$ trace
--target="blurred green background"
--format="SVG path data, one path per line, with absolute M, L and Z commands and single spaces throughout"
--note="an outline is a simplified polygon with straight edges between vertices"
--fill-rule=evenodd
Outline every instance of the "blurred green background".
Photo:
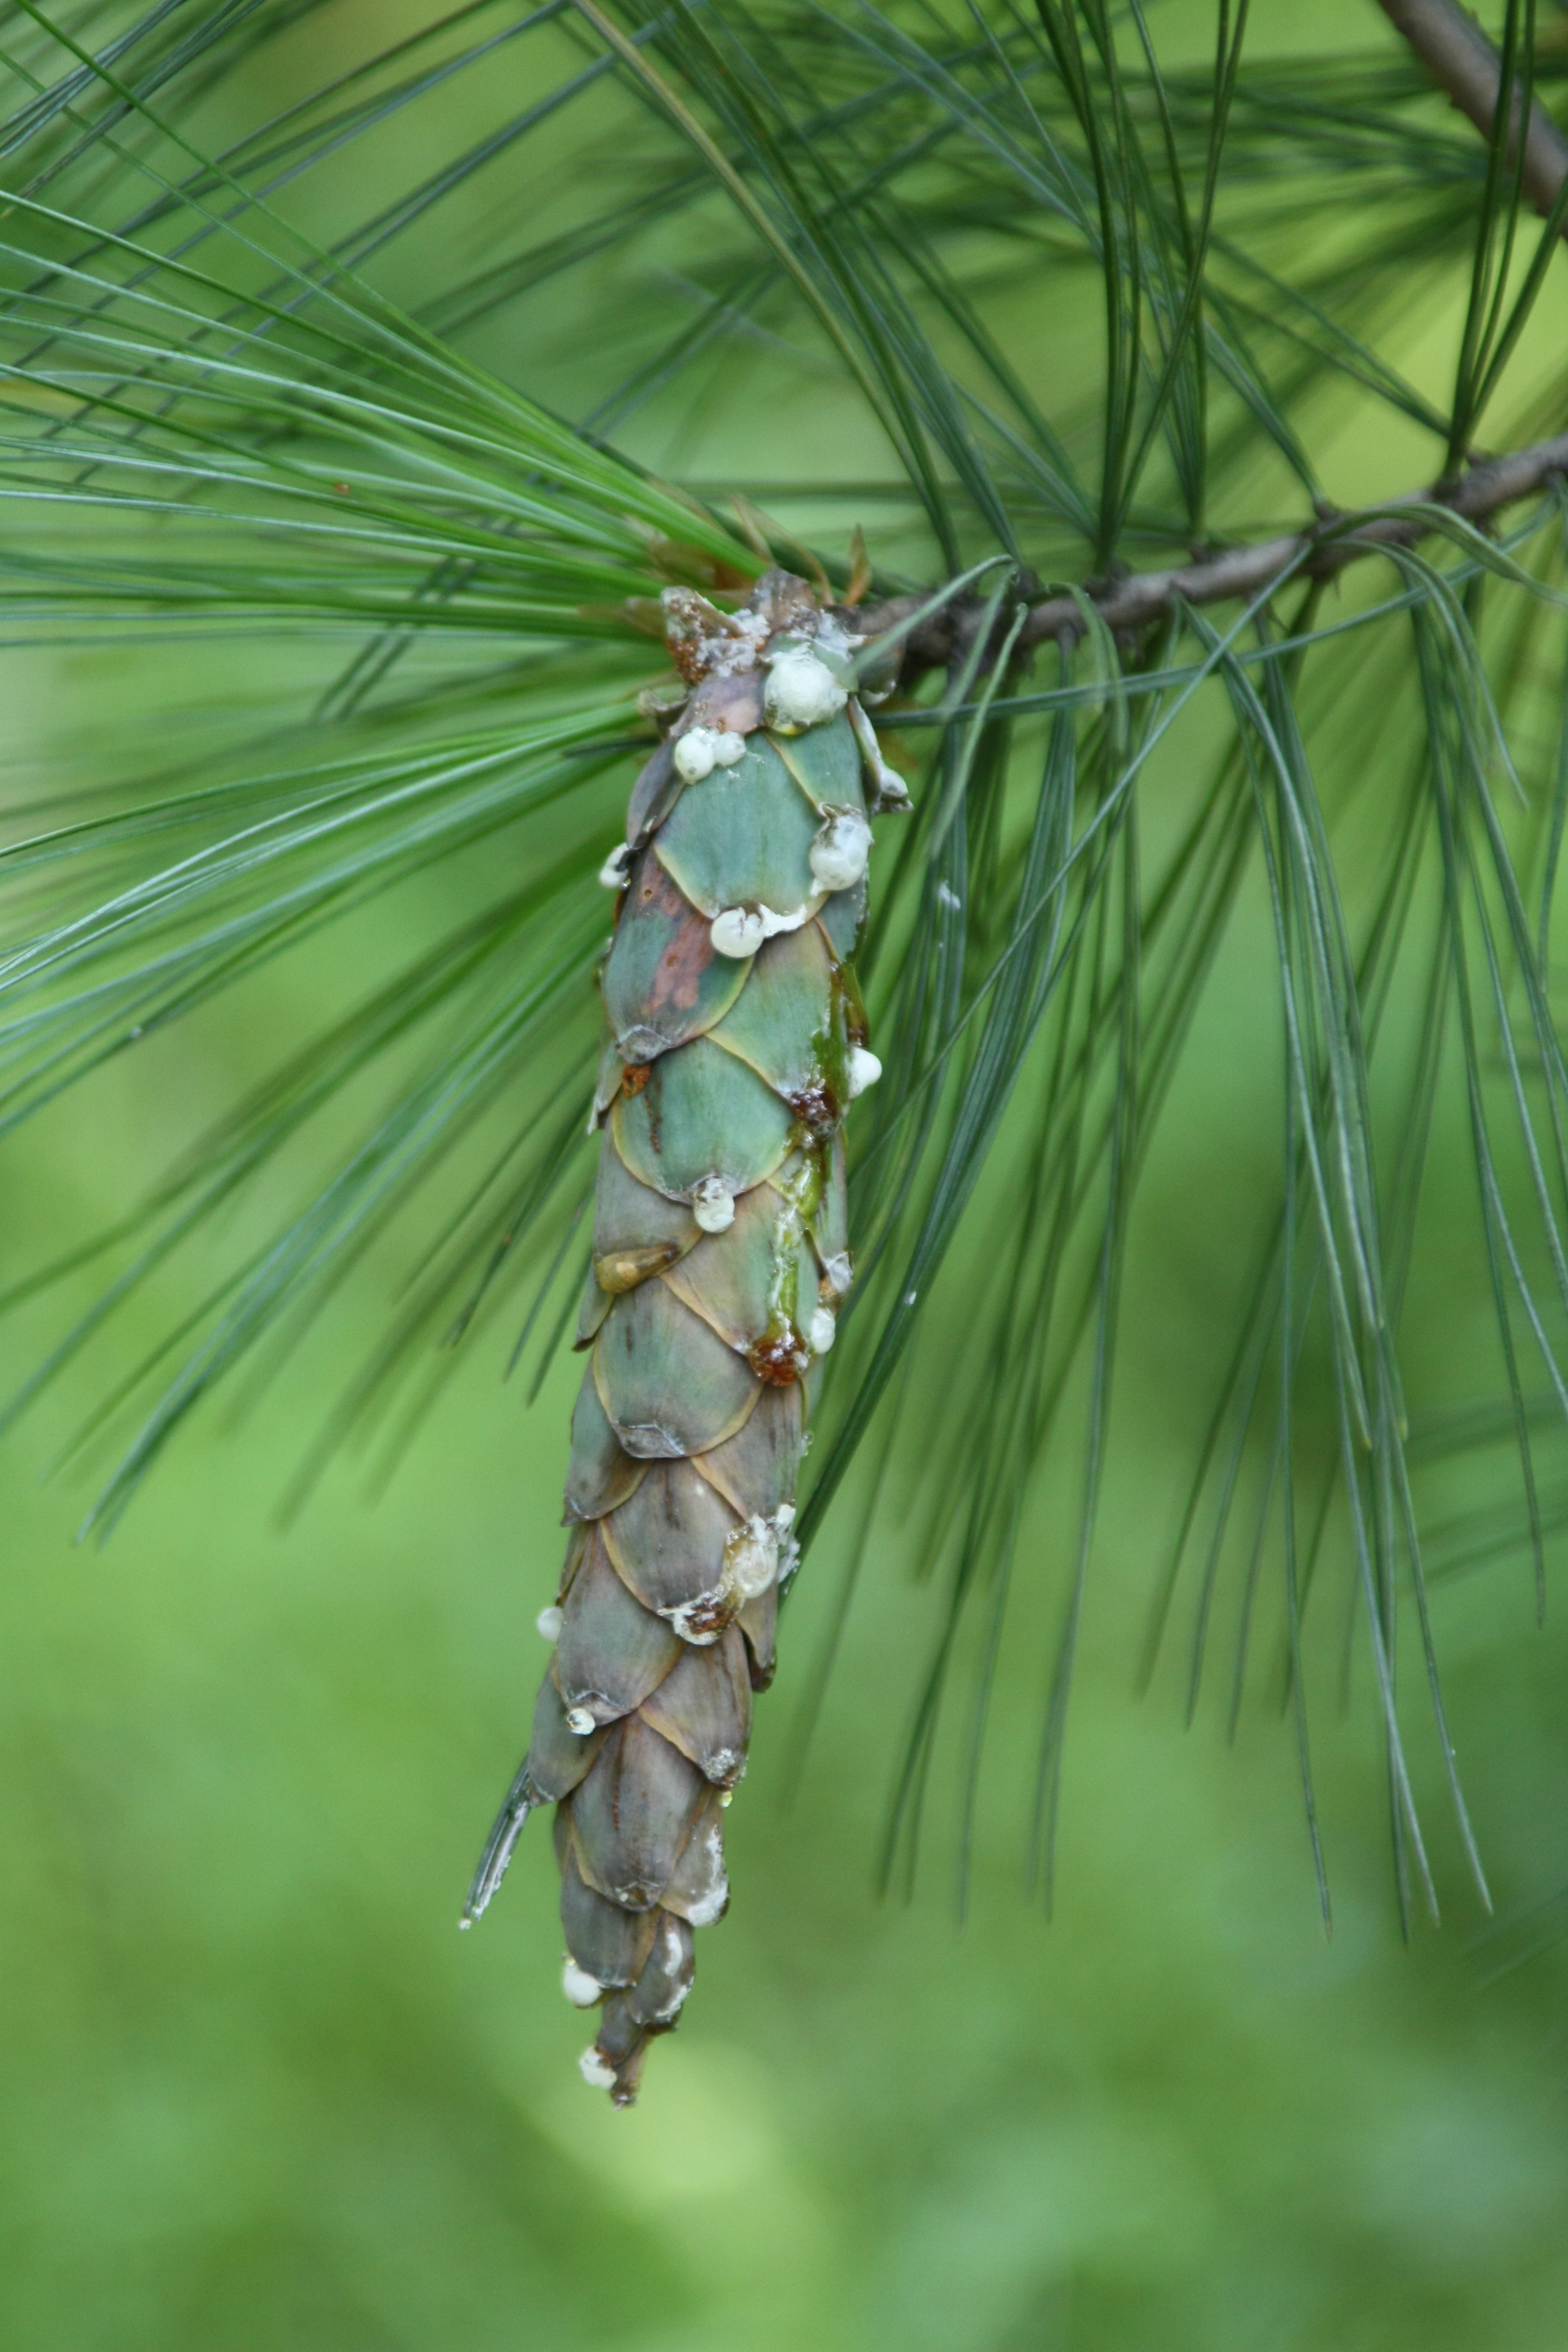
M 1372 1742 L 1358 1721 L 1320 1752 L 1337 1913 L 1331 1942 L 1319 1927 L 1287 1729 L 1263 1714 L 1227 1753 L 1215 1718 L 1184 1735 L 1174 1689 L 1133 1700 L 1126 1624 L 1163 1544 L 1177 1466 L 1152 1393 L 1178 1365 L 1173 1328 L 1124 1419 L 1070 1743 L 1056 1923 L 1019 1890 L 1016 1828 L 982 1818 L 972 1915 L 961 1930 L 939 1867 L 908 1906 L 874 1899 L 874 1846 L 910 1679 L 870 1658 L 872 1626 L 910 1668 L 916 1629 L 892 1531 L 876 1541 L 865 1598 L 804 1780 L 791 1786 L 788 1728 L 831 1580 L 826 1549 L 791 1613 L 787 1660 L 730 1826 L 735 1906 L 700 1946 L 699 1994 L 630 2114 L 588 2095 L 573 2063 L 584 2028 L 561 2000 L 549 1838 L 535 1827 L 479 1932 L 455 1931 L 465 1874 L 516 1747 L 538 1659 L 530 1617 L 554 1575 L 566 1380 L 525 1421 L 515 1391 L 472 1376 L 374 1512 L 342 1481 L 286 1537 L 269 1531 L 281 1457 L 309 1433 L 279 1401 L 237 1435 L 193 1438 L 104 1554 L 69 1551 L 66 1498 L 34 1484 L 40 1434 L 7 1448 L 8 1555 L 0 1597 L 0 2342 L 33 2352 L 445 2352 L 447 2347 L 1011 2352 L 1011 2347 L 1552 2347 L 1568 2308 L 1568 2081 L 1563 1946 L 1493 1980 L 1473 1901 L 1401 1947 Z M 1506 1904 L 1549 1886 L 1564 1822 L 1563 1638 L 1529 1631 L 1527 1599 L 1459 1587 L 1441 1603 L 1451 1704 L 1488 1853 Z
M 1251 973 L 1263 934 L 1243 924 L 1219 971 L 1144 1194 L 1067 1780 L 1055 1918 L 1021 1883 L 1021 1836 L 1060 1574 L 1010 1642 L 963 1923 L 959 1923 L 944 1792 L 912 1901 L 877 1899 L 875 1865 L 896 1755 L 936 1600 L 910 1587 L 892 1506 L 874 1528 L 847 1641 L 805 1760 L 798 1731 L 843 1564 L 831 1530 L 788 1612 L 785 1659 L 729 1831 L 734 1908 L 700 1944 L 699 1993 L 627 2115 L 584 2091 L 573 2063 L 585 2030 L 559 1997 L 554 1870 L 537 1823 L 479 1932 L 455 1932 L 468 1867 L 516 1756 L 542 1655 L 531 1621 L 553 1584 L 573 1364 L 556 1370 L 531 1412 L 493 1347 L 447 1395 L 374 1507 L 351 1464 L 284 1529 L 278 1497 L 358 1351 L 351 1317 L 235 1425 L 199 1423 L 102 1553 L 69 1548 L 88 1485 L 45 1475 L 94 1393 L 68 1384 L 4 1444 L 7 1542 L 0 1612 L 0 2343 L 19 2352 L 1552 2352 L 1568 2342 L 1568 1729 L 1559 1595 L 1541 1633 L 1517 1555 L 1436 1588 L 1451 1719 L 1499 1907 L 1489 1926 L 1455 1863 L 1431 1756 L 1420 1767 L 1447 1916 L 1401 1939 L 1367 1678 L 1314 1726 L 1335 1918 L 1320 1923 L 1288 1722 L 1259 1697 L 1227 1740 L 1224 1688 L 1187 1731 L 1179 1657 L 1138 1698 L 1133 1661 L 1181 1494 L 1199 1398 L 1230 1338 L 1214 1307 L 1276 1118 Z M 208 1110 L 261 1068 L 313 991 L 355 982 L 365 928 L 109 1078 L 10 1157 L 7 1276 L 121 1203 Z M 225 730 L 296 679 L 212 664 L 195 698 L 179 663 L 129 652 L 40 667 L 10 713 L 16 773 L 46 734 L 178 694 Z M 1450 1150 L 1409 1316 L 1426 1395 L 1465 1399 L 1489 1388 L 1480 1273 L 1444 1251 L 1474 1181 Z M 1392 434 L 1346 452 L 1346 495 L 1415 471 Z M 1498 1466 L 1481 1454 L 1445 1472 L 1444 1509 L 1490 1508 Z M 1067 1462 L 1040 1495 L 1041 1540 L 1071 1520 L 1076 1473 Z M 171 1274 L 137 1307 L 131 1339 L 153 1340 L 184 1294 Z M 524 380 L 566 400 L 560 339 Z M 1302 37 L 1299 11 L 1260 11 L 1266 47 Z M 10 1325 L 15 1361 L 52 1326 Z

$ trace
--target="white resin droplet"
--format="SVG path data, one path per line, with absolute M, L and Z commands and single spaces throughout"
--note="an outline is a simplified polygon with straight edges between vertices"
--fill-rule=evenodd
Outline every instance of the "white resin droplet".
M 836 1317 L 827 1307 L 818 1307 L 811 1316 L 806 1335 L 813 1355 L 824 1355 L 831 1349 L 837 1335 Z
M 585 1707 L 573 1707 L 566 1711 L 565 1718 L 568 1728 L 577 1737 L 585 1737 L 596 1727 L 593 1712 Z
M 728 1230 L 733 1224 L 735 1213 L 733 1196 L 722 1179 L 715 1174 L 702 1179 L 693 1190 L 691 1199 L 694 1218 L 700 1229 L 707 1234 L 718 1234 Z
M 850 1099 L 854 1099 L 877 1082 L 882 1074 L 882 1066 L 879 1057 L 864 1047 L 851 1046 L 847 1058 L 847 1090 Z
M 561 1607 L 552 1605 L 541 1611 L 536 1620 L 536 1628 L 541 1636 L 547 1642 L 553 1643 L 559 1639 L 563 1620 L 563 1612 Z
M 632 853 L 629 844 L 622 843 L 612 851 L 599 871 L 598 879 L 601 886 L 613 891 L 618 891 L 625 886 Z
M 768 1589 L 776 1573 L 778 1563 L 778 1532 L 771 1522 L 755 1514 L 728 1537 L 724 1549 L 724 1582 L 729 1591 L 750 1600 Z
M 677 739 L 673 748 L 673 762 L 679 775 L 689 783 L 700 782 L 710 772 L 715 763 L 713 730 L 696 727 Z
M 735 959 L 747 958 L 755 954 L 768 934 L 764 915 L 739 908 L 725 908 L 710 924 L 710 940 L 716 952 Z
M 805 647 L 794 646 L 782 649 L 771 661 L 763 696 L 765 717 L 770 724 L 783 728 L 805 728 L 826 722 L 845 708 L 849 696 L 829 669 L 816 655 Z
M 811 910 L 810 905 L 803 906 L 790 913 L 782 913 L 763 904 L 758 909 L 765 938 L 769 938 L 797 930 L 803 927 L 809 918 Z
M 687 783 L 702 781 L 715 767 L 727 768 L 736 765 L 745 755 L 745 741 L 741 734 L 697 726 L 675 740 L 673 760 L 677 772 Z
M 859 813 L 852 811 L 831 815 L 809 846 L 808 860 L 814 877 L 824 890 L 836 891 L 853 887 L 865 875 L 872 842 L 870 827 Z
M 689 1906 L 687 1915 L 689 1923 L 694 1929 L 711 1925 L 722 1916 L 728 1901 L 729 1888 L 722 1860 L 722 1843 L 718 1825 L 713 1823 L 701 1836 L 713 1867 L 714 1874 L 709 1892 Z
M 585 1971 L 568 1955 L 564 1959 L 563 1970 L 563 1990 L 568 2001 L 577 2008 L 585 2009 L 593 2006 L 601 1997 L 603 1988 L 595 1979 Z
M 595 2046 L 592 2045 L 579 2056 L 578 2064 L 584 2079 L 592 2088 L 609 2089 L 613 2087 L 616 2078 L 615 2070 L 605 2060 Z

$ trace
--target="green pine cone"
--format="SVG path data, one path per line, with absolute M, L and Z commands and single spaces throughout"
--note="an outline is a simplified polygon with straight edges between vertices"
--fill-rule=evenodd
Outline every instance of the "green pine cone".
M 777 1597 L 794 1565 L 794 1490 L 817 1372 L 850 1283 L 841 1125 L 848 1101 L 879 1074 L 849 962 L 863 919 L 870 813 L 908 803 L 853 696 L 847 627 L 792 575 L 771 572 L 732 616 L 686 590 L 666 592 L 669 646 L 692 692 L 633 790 L 626 840 L 603 877 L 620 891 L 615 935 L 599 979 L 609 1029 L 594 1116 L 603 1129 L 591 1272 L 577 1339 L 591 1356 L 574 1416 L 565 1514 L 573 1530 L 556 1606 L 542 1622 L 556 1646 L 536 1705 L 532 1741 L 479 1867 L 466 1916 L 478 1917 L 496 1887 L 529 1810 L 554 1802 L 569 2000 L 600 2012 L 582 2071 L 622 2105 L 633 2101 L 650 2038 L 673 2027 L 693 1979 L 692 1929 L 719 1918 L 728 1903 L 721 1812 L 745 1768 L 752 1693 L 772 1680 Z

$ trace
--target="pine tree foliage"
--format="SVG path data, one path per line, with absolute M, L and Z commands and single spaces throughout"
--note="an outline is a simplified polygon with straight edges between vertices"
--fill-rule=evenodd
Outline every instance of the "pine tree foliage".
M 1095 1538 L 1137 1188 L 1226 942 L 1260 915 L 1256 986 L 1276 1006 L 1278 1135 L 1268 1211 L 1236 1297 L 1234 1341 L 1157 1591 L 1149 1644 L 1185 1643 L 1195 1704 L 1222 1583 L 1242 1579 L 1234 1691 L 1269 1593 L 1311 1815 L 1308 1617 L 1349 1589 L 1378 1699 L 1402 1896 L 1431 1892 L 1407 1747 L 1413 1708 L 1435 1724 L 1463 1838 L 1427 1583 L 1506 1548 L 1538 1581 L 1568 1496 L 1552 1465 L 1568 1412 L 1568 1068 L 1552 1004 L 1552 908 L 1568 805 L 1560 335 L 1567 189 L 1536 210 L 1501 101 L 1478 131 L 1371 5 L 1342 47 L 1291 54 L 1263 0 L 556 0 L 361 10 L 342 0 L 16 1 L 2 35 L 5 633 L 11 660 L 152 680 L 159 723 L 83 733 L 12 806 L 0 877 L 0 1128 L 7 1133 L 149 1038 L 392 908 L 402 951 L 280 1042 L 276 1062 L 119 1221 L 15 1287 L 8 1307 L 102 1273 L 41 1363 L 12 1362 L 12 1416 L 84 1357 L 101 1368 L 89 1435 L 118 1449 L 89 1523 L 108 1529 L 195 1408 L 279 1369 L 363 1264 L 394 1250 L 406 1281 L 299 1482 L 344 1437 L 379 1430 L 395 1451 L 442 1383 L 515 1357 L 536 1390 L 570 1331 L 587 1254 L 604 862 L 631 784 L 678 702 L 658 600 L 683 588 L 732 610 L 771 564 L 809 580 L 899 671 L 877 719 L 916 805 L 879 866 L 860 969 L 883 1079 L 850 1120 L 849 1211 L 858 1275 L 822 1401 L 797 1534 L 869 1521 L 891 1464 L 945 1611 L 896 1787 L 889 1865 L 911 1856 L 949 1683 L 963 1658 L 971 1780 L 1016 1580 L 1048 1573 L 1063 1595 L 1034 1772 L 1034 1867 L 1048 1886 L 1071 1677 Z M 1400 1344 L 1428 1159 L 1459 1103 L 1495 1339 L 1463 1412 L 1427 1412 Z M 1494 11 L 1499 89 L 1550 113 L 1568 77 L 1563 20 L 1510 0 Z M 1511 1446 L 1514 1498 L 1484 1523 L 1425 1523 L 1421 1466 L 1465 1447 Z M 116 1308 L 189 1264 L 181 1315 L 145 1360 L 114 1353 Z M 1042 1462 L 1079 1463 L 1078 1520 L 1046 1556 L 1027 1528 Z M 820 453 L 809 477 L 779 470 L 773 422 L 785 408 Z M 209 708 L 205 665 L 246 684 Z

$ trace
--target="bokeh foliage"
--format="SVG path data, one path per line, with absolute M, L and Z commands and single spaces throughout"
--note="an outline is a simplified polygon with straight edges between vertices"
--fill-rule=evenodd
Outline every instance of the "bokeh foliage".
M 857 1129 L 864 1298 L 837 1358 L 787 1673 L 733 1826 L 740 1900 L 646 2112 L 585 2117 L 551 1990 L 546 1873 L 460 1947 L 452 1896 L 521 1728 L 563 1453 L 603 856 L 663 667 L 647 603 L 669 578 L 737 585 L 772 551 L 847 584 L 861 526 L 880 595 L 975 566 L 1001 631 L 1034 578 L 1079 583 L 1416 487 L 1461 455 L 1560 428 L 1563 260 L 1371 8 L 1150 6 L 1097 47 L 1098 10 L 621 9 L 621 53 L 578 11 L 263 3 L 169 10 L 16 8 L 7 25 L 6 628 L 13 688 L 0 1087 L 18 1211 L 5 1255 L 16 1473 L 66 1452 L 110 1552 L 58 1573 L 58 1500 L 29 1501 L 7 1592 L 8 2331 L 28 2345 L 612 2344 L 1535 2346 L 1562 2304 L 1560 1639 L 1534 1626 L 1568 1517 L 1559 1404 L 1563 1103 L 1548 921 L 1564 785 L 1559 499 L 1237 611 L 919 683 L 895 716 L 921 814 L 881 845 L 869 990 L 888 1076 Z M 964 1934 L 932 1896 L 876 1911 L 872 1876 L 913 1884 L 921 1823 Z M 200 1404 L 189 1442 L 117 1526 L 144 1472 Z M 1539 26 L 1540 87 L 1568 65 Z

